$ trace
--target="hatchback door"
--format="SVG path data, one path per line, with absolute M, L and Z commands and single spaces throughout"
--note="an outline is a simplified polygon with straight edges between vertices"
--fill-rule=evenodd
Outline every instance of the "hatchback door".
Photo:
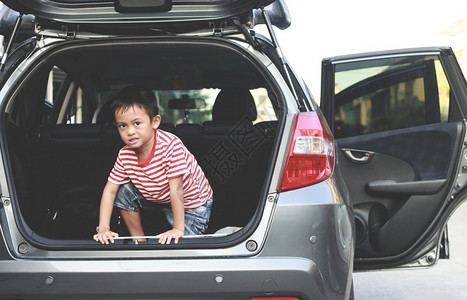
M 403 266 L 424 266 L 433 264 L 447 250 L 439 246 L 443 240 L 443 234 L 448 217 L 465 198 L 467 180 L 467 141 L 465 135 L 465 120 L 467 93 L 467 86 L 454 54 L 450 48 L 425 48 L 399 51 L 383 52 L 323 59 L 322 95 L 321 102 L 323 110 L 336 138 L 338 164 L 349 190 L 355 213 L 356 235 L 355 270 Z
M 54 24 L 59 24 L 58 28 L 64 25 L 79 25 L 81 30 L 85 31 L 100 28 L 100 30 L 118 30 L 122 28 L 136 27 L 140 30 L 148 29 L 147 25 L 152 24 L 160 30 L 165 30 L 178 33 L 191 31 L 203 27 L 206 22 L 221 22 L 233 17 L 238 17 L 244 21 L 253 17 L 252 10 L 271 4 L 275 0 L 208 0 L 192 1 L 170 0 L 113 0 L 109 1 L 91 0 L 3 0 L 8 7 L 24 14 L 31 14 L 37 17 L 42 28 L 47 21 L 46 27 L 50 27 Z

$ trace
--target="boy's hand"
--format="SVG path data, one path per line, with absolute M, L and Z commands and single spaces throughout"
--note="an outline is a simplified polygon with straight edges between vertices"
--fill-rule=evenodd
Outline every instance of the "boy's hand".
M 174 228 L 172 229 L 167 231 L 161 234 L 160 233 L 159 242 L 161 244 L 170 244 L 172 239 L 174 239 L 174 243 L 177 244 L 180 237 L 181 239 L 182 235 L 183 237 L 184 231 Z
M 108 230 L 97 233 L 93 237 L 93 239 L 96 241 L 101 243 L 102 244 L 109 244 L 109 240 L 112 243 L 114 243 L 114 237 L 118 237 L 118 233 L 113 232 L 109 230 Z

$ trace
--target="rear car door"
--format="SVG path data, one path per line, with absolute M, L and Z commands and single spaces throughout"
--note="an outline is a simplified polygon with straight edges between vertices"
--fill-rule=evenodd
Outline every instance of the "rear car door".
M 405 266 L 425 266 L 434 264 L 439 257 L 448 254 L 444 241 L 446 232 L 445 228 L 448 217 L 465 198 L 465 188 L 467 176 L 467 141 L 465 135 L 465 118 L 467 94 L 466 82 L 451 48 L 424 48 L 328 58 L 323 60 L 321 106 L 336 139 L 338 164 L 348 188 L 354 209 L 356 230 L 355 263 L 356 270 Z

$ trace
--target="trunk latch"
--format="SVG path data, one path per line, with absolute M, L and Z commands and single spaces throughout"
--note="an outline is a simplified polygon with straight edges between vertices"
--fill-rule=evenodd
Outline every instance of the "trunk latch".
M 213 30 L 213 35 L 217 37 L 221 37 L 223 34 L 224 27 L 226 26 L 226 22 L 222 22 L 218 23 L 210 22 L 209 25 Z
M 75 28 L 68 28 L 68 26 L 62 26 L 62 33 L 59 33 L 59 36 L 62 38 L 66 38 L 66 40 L 71 40 L 75 39 L 78 26 L 75 30 Z

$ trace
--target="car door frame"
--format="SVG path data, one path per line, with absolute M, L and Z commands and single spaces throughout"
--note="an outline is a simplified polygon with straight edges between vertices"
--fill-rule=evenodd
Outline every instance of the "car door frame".
M 449 250 L 441 248 L 448 246 L 441 243 L 447 241 L 447 235 L 446 225 L 450 216 L 461 203 L 465 200 L 467 193 L 464 189 L 467 169 L 466 154 L 467 141 L 465 135 L 465 112 L 467 112 L 467 103 L 458 99 L 467 99 L 467 84 L 453 52 L 449 47 L 432 47 L 426 48 L 395 50 L 342 56 L 323 59 L 321 91 L 321 108 L 330 127 L 334 131 L 335 127 L 334 116 L 334 102 L 335 84 L 334 77 L 336 64 L 344 62 L 382 58 L 434 54 L 438 56 L 450 86 L 451 94 L 459 108 L 462 120 L 459 124 L 462 135 L 456 145 L 454 150 L 457 161 L 452 163 L 453 174 L 448 181 L 447 195 L 444 200 L 444 204 L 431 223 L 419 238 L 413 247 L 397 255 L 382 257 L 358 257 L 355 261 L 355 270 L 363 270 L 387 268 L 421 266 L 430 266 L 436 263 L 437 259 Z M 339 139 L 336 139 L 336 144 L 339 148 Z M 341 156 L 337 161 L 345 159 Z M 371 158 L 370 150 L 367 157 Z M 346 149 L 351 151 L 354 149 Z

